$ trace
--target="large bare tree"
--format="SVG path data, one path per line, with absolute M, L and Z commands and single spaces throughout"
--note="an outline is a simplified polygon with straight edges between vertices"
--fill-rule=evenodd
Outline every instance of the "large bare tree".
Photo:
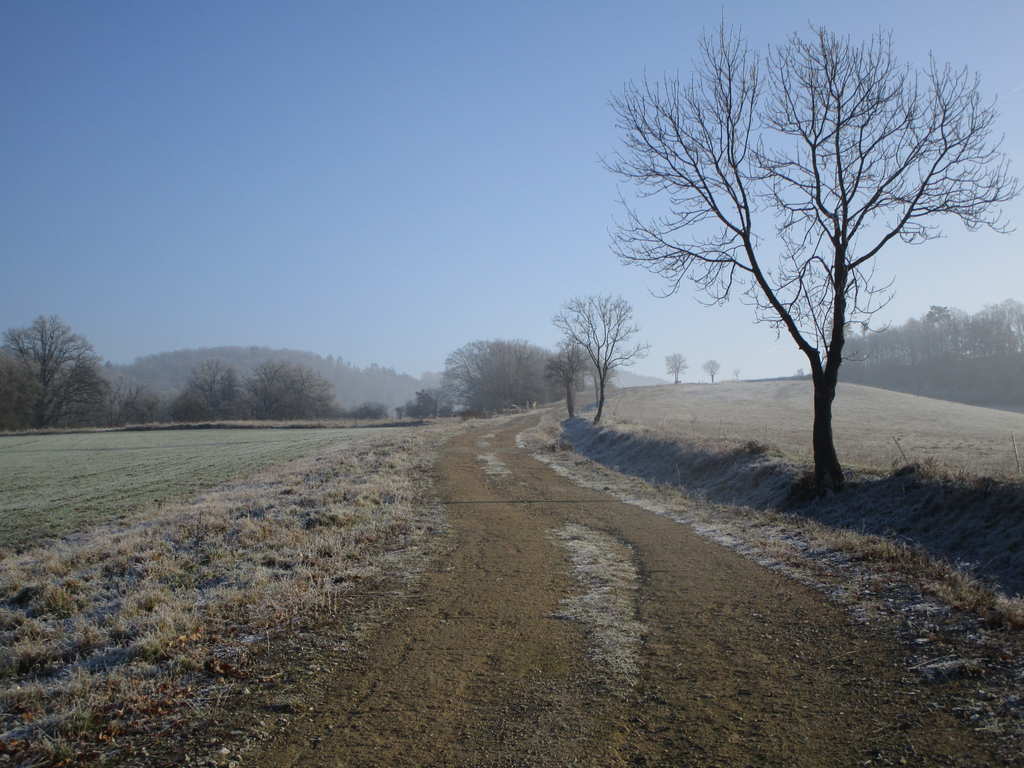
M 633 308 L 624 298 L 605 295 L 572 298 L 553 319 L 554 325 L 565 334 L 566 340 L 577 344 L 583 349 L 593 366 L 596 385 L 597 407 L 593 423 L 598 425 L 603 413 L 606 386 L 615 369 L 631 365 L 646 354 L 649 345 L 631 341 L 639 330 L 633 319 Z
M 665 357 L 666 368 L 666 372 L 674 376 L 674 384 L 680 384 L 680 375 L 689 367 L 685 357 L 679 353 L 674 353 Z
M 613 248 L 624 262 L 644 266 L 667 280 L 669 294 L 689 279 L 713 302 L 725 302 L 737 288 L 755 305 L 757 319 L 787 332 L 809 361 L 814 391 L 813 455 L 818 492 L 842 488 L 843 474 L 832 439 L 832 409 L 847 330 L 854 323 L 866 324 L 888 297 L 888 286 L 873 281 L 874 259 L 892 241 L 918 245 L 941 235 L 936 221 L 945 216 L 960 220 L 969 229 L 1007 230 L 1000 207 L 1020 191 L 993 128 L 998 115 L 993 105 L 982 100 L 976 75 L 934 62 L 919 70 L 897 61 L 890 36 L 881 33 L 861 45 L 817 27 L 806 37 L 795 35 L 763 57 L 749 49 L 738 33 L 725 27 L 700 42 L 701 58 L 689 83 L 674 77 L 628 84 L 612 101 L 625 146 L 608 164 L 612 171 L 638 185 L 640 195 L 667 202 L 668 213 L 651 219 L 626 202 L 626 215 L 613 238 Z
M 36 383 L 31 413 L 31 425 L 37 428 L 80 423 L 96 415 L 102 407 L 108 385 L 99 372 L 99 359 L 90 343 L 57 316 L 38 316 L 29 327 L 8 329 L 3 335 L 4 349 Z

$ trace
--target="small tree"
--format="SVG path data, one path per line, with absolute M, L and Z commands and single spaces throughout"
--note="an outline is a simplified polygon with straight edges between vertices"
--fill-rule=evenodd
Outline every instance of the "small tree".
M 740 376 L 741 372 L 739 368 L 735 368 L 737 369 L 733 369 L 733 378 L 736 382 L 740 381 Z
M 703 369 L 710 377 L 712 385 L 715 381 L 715 378 L 721 367 L 719 362 L 713 359 L 712 359 L 705 362 L 702 367 Z
M 546 374 L 550 380 L 559 385 L 565 393 L 567 413 L 569 418 L 575 418 L 575 394 L 581 382 L 586 362 L 586 355 L 580 345 L 571 340 L 566 340 L 561 343 L 558 350 L 548 361 L 546 365 Z
M 680 384 L 680 375 L 689 367 L 685 357 L 679 353 L 673 353 L 665 358 L 666 372 L 674 377 L 674 384 Z
M 993 130 L 998 112 L 981 98 L 977 76 L 932 61 L 919 71 L 897 61 L 890 36 L 879 34 L 860 46 L 819 27 L 807 38 L 795 35 L 762 58 L 723 24 L 718 34 L 701 40 L 701 61 L 689 83 L 670 76 L 656 82 L 629 83 L 613 102 L 626 147 L 608 167 L 640 186 L 644 196 L 663 196 L 670 213 L 645 222 L 630 208 L 614 239 L 615 250 L 626 263 L 641 265 L 666 279 L 671 294 L 688 278 L 714 302 L 726 302 L 737 285 L 754 304 L 757 319 L 787 332 L 808 359 L 814 391 L 813 455 L 818 492 L 842 488 L 843 476 L 832 435 L 832 407 L 849 324 L 867 322 L 888 296 L 873 280 L 873 259 L 893 240 L 916 245 L 940 236 L 936 217 L 957 218 L 969 229 L 1007 230 L 999 208 L 1020 190 Z
M 579 345 L 593 363 L 597 395 L 597 408 L 593 423 L 598 424 L 603 413 L 606 387 L 614 370 L 619 367 L 628 366 L 645 355 L 650 345 L 630 341 L 640 329 L 633 322 L 633 307 L 623 298 L 608 295 L 572 298 L 553 320 L 556 327 L 564 333 L 567 339 Z

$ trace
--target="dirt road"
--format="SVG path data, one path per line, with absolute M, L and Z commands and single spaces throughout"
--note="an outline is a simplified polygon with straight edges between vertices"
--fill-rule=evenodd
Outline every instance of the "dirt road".
M 334 677 L 328 704 L 245 764 L 268 766 L 798 766 L 910 765 L 977 766 L 1006 764 L 985 739 L 942 707 L 942 697 L 967 680 L 929 687 L 902 668 L 903 650 L 886 632 L 856 624 L 817 593 L 694 534 L 689 528 L 568 482 L 515 446 L 515 435 L 530 422 L 522 419 L 487 435 L 487 427 L 453 440 L 439 464 L 439 483 L 449 511 L 451 547 L 446 557 L 422 579 L 415 595 L 375 637 L 366 656 Z M 607 534 L 629 547 L 640 577 L 634 613 L 644 627 L 638 678 L 632 686 L 611 688 L 591 657 L 592 637 L 584 625 L 559 617 L 562 600 L 579 590 L 566 552 L 552 533 L 570 522 Z

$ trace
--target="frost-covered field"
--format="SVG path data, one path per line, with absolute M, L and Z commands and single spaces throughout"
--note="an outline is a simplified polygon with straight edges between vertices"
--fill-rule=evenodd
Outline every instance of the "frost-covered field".
M 168 500 L 274 464 L 295 459 L 342 441 L 357 443 L 380 433 L 381 429 L 213 429 L 35 435 L 0 437 L 0 548 L 23 546 L 46 537 L 66 534 L 98 522 L 110 520 L 146 504 Z
M 841 384 L 834 406 L 834 431 L 839 458 L 846 466 L 872 470 L 888 470 L 897 465 L 932 460 L 949 469 L 1004 478 L 1017 476 L 1017 462 L 1011 437 L 1012 433 L 1024 463 L 1024 414 L 945 401 L 852 384 Z M 674 385 L 625 389 L 612 394 L 606 407 L 607 423 L 619 428 L 633 424 L 656 429 L 667 437 L 686 440 L 737 443 L 756 441 L 776 449 L 792 462 L 805 463 L 810 460 L 812 414 L 810 381 L 776 381 Z

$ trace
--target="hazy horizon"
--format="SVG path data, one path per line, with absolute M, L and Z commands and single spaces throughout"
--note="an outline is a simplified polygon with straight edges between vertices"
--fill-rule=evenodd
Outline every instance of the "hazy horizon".
M 881 3 L 829 8 L 805 1 L 767 8 L 754 1 L 709 6 L 657 1 L 638 8 L 588 3 L 487 8 L 471 3 L 448 3 L 441 9 L 398 3 L 361 9 L 330 3 L 307 3 L 299 10 L 261 3 L 174 7 L 114 3 L 101 6 L 8 5 L 0 29 L 0 94 L 6 118 L 0 132 L 5 182 L 0 188 L 0 246 L 5 274 L 0 330 L 28 325 L 39 314 L 58 314 L 115 364 L 170 350 L 231 345 L 299 349 L 418 376 L 443 369 L 446 354 L 472 339 L 521 338 L 550 348 L 559 340 L 550 318 L 571 295 L 614 293 L 631 301 L 651 354 L 631 371 L 664 379 L 664 356 L 679 351 L 689 359 L 691 380 L 708 357 L 748 378 L 790 375 L 807 363 L 789 339 L 753 322 L 751 309 L 738 300 L 726 307 L 704 308 L 688 285 L 669 300 L 651 296 L 663 287 L 653 275 L 620 265 L 608 249 L 620 184 L 598 161 L 620 145 L 608 99 L 626 80 L 678 71 L 685 77 L 701 30 L 725 21 L 739 25 L 760 50 L 812 22 L 864 40 L 884 21 L 902 61 L 924 66 L 928 55 L 980 73 L 985 98 L 998 97 L 1003 145 L 1018 176 L 1024 151 L 1024 89 L 1016 37 L 1024 22 L 1024 6 L 1009 2 L 982 3 L 970 14 L 954 3 Z M 944 221 L 945 239 L 913 247 L 891 244 L 877 260 L 881 279 L 895 278 L 895 298 L 876 321 L 898 324 L 938 303 L 972 312 L 1022 294 L 1021 234 L 966 233 L 957 222 Z M 1024 202 L 1019 198 L 1004 208 L 1013 225 L 1024 225 Z

